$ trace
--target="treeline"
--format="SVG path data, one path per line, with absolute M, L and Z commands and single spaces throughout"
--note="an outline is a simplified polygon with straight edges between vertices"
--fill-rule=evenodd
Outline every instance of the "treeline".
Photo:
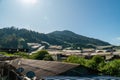
M 90 38 L 76 34 L 70 31 L 65 30 L 63 31 L 56 31 L 48 34 L 40 33 L 30 30 L 24 29 L 20 29 L 13 27 L 9 27 L 11 28 L 6 28 L 0 29 L 0 48 L 28 48 L 27 42 L 28 43 L 38 43 L 43 44 L 40 42 L 44 41 L 47 42 L 52 45 L 60 45 L 64 47 L 62 48 L 71 47 L 74 49 L 78 49 L 78 47 L 82 47 L 95 48 L 97 46 L 101 46 L 110 45 L 109 43 L 96 39 Z
M 43 33 L 39 33 L 31 30 L 24 29 L 20 29 L 13 27 L 10 27 L 6 28 L 0 29 L 0 37 L 1 35 L 0 40 L 0 48 L 14 48 L 12 49 L 16 48 L 14 49 L 19 48 L 28 48 L 30 47 L 26 44 L 29 43 L 39 43 L 44 45 L 48 45 L 40 42 L 43 41 L 44 41 L 49 43 L 53 45 L 64 45 L 64 43 L 60 43 L 62 42 L 55 40 L 57 39 L 54 39 L 47 35 Z
M 115 60 L 107 62 L 105 61 L 103 57 L 99 56 L 95 56 L 91 59 L 90 60 L 82 58 L 82 57 L 75 56 L 71 56 L 67 58 L 66 62 L 76 63 L 87 67 L 92 69 L 97 70 L 101 72 L 100 75 L 105 75 L 116 76 L 120 77 L 120 58 L 119 60 Z
M 20 29 L 13 27 L 9 27 L 11 28 L 6 28 L 0 29 L 0 37 L 1 35 L 0 40 L 0 47 L 5 48 L 28 48 L 27 43 L 30 42 L 34 42 L 35 44 L 35 42 L 39 43 L 42 41 L 38 38 L 41 38 L 39 37 L 45 34 L 43 34 L 39 35 L 39 33 L 29 30 L 24 29 Z
M 57 40 L 62 42 L 66 44 L 66 45 L 63 46 L 68 47 L 72 47 L 73 49 L 77 49 L 78 47 L 89 48 L 96 48 L 96 46 L 102 46 L 111 45 L 107 42 L 105 42 L 98 39 L 91 38 L 77 34 L 71 31 L 65 30 L 63 31 L 55 31 L 46 35 L 50 36 L 52 38 L 57 39 Z

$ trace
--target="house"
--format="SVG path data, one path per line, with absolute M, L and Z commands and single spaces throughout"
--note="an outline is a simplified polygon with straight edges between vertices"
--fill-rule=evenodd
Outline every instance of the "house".
M 95 49 L 84 49 L 83 48 L 82 53 L 94 53 L 95 51 Z
M 49 46 L 48 50 L 49 49 L 54 50 L 62 50 L 62 46 L 53 45 Z

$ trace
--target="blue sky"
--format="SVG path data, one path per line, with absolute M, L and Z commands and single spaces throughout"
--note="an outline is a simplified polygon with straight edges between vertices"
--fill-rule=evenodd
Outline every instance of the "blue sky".
M 0 0 L 0 28 L 6 27 L 15 26 L 19 28 L 24 28 L 36 31 L 42 33 L 48 33 L 57 30 L 70 30 L 78 34 L 82 35 L 99 39 L 106 41 L 112 43 L 110 44 L 120 45 L 120 0 L 30 0 L 31 2 L 27 1 L 29 0 L 24 0 L 25 2 L 22 0 Z

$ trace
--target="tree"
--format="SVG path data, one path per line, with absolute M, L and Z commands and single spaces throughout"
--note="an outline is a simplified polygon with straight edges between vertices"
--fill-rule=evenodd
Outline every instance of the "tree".
M 53 61 L 53 58 L 50 56 L 52 55 L 46 54 L 44 58 L 42 59 L 48 61 Z
M 91 59 L 96 62 L 94 63 L 100 64 L 98 63 L 104 62 L 104 58 L 98 55 L 95 56 Z
M 29 58 L 29 55 L 26 53 L 22 52 L 19 52 L 14 54 L 15 56 L 19 56 L 23 58 Z
M 101 71 L 105 74 L 113 76 L 120 76 L 120 60 L 114 60 L 110 62 L 108 62 L 102 69 L 101 67 Z
M 99 68 L 99 64 L 101 67 L 103 65 L 100 63 L 104 63 L 104 58 L 98 55 L 94 56 L 90 61 L 89 59 L 86 63 L 86 66 L 90 68 L 98 70 L 97 69 Z M 102 65 L 100 65 L 100 64 L 101 64 Z
M 97 70 L 97 65 L 95 61 L 93 60 L 88 60 L 85 65 L 87 66 L 85 67 L 88 67 L 92 69 Z
M 31 54 L 31 58 L 39 60 L 43 60 L 46 56 L 46 55 L 50 54 L 45 50 L 40 50 L 42 51 L 38 51 L 38 52 L 33 54 L 32 56 Z
M 82 64 L 80 65 L 85 65 L 86 61 L 84 58 L 78 56 L 72 55 L 73 56 L 69 56 L 66 61 L 68 62 Z

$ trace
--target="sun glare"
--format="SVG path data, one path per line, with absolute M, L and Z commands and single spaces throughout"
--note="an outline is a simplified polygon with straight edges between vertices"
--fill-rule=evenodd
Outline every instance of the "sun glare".
M 29 5 L 33 4 L 36 4 L 37 2 L 37 0 L 22 0 L 20 1 L 24 4 L 31 4 Z

